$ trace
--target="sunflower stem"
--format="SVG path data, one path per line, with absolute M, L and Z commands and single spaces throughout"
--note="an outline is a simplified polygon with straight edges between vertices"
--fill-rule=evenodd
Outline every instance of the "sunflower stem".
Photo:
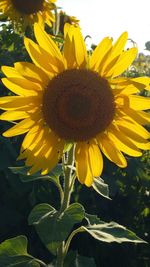
M 35 259 L 36 261 L 37 262 L 41 265 L 39 266 L 46 267 L 48 266 L 42 261 L 38 259 Z
M 60 215 L 65 211 L 63 210 L 67 209 L 70 203 L 70 200 L 73 187 L 74 183 L 74 177 L 72 174 L 72 169 L 74 165 L 74 145 L 67 154 L 68 155 L 64 155 L 63 162 L 64 180 L 64 193 L 63 198 L 60 209 Z M 56 264 L 56 267 L 63 267 L 64 260 L 65 254 L 65 242 L 63 241 L 58 249 Z
M 74 236 L 79 233 L 86 231 L 80 227 L 76 229 L 71 233 L 66 242 L 64 250 L 64 255 L 66 256 L 67 253 L 71 242 Z
M 70 203 L 70 199 L 72 191 L 72 190 L 74 183 L 71 181 L 73 181 L 72 172 L 72 168 L 74 165 L 74 145 L 67 154 L 67 158 L 66 159 L 64 154 L 63 164 L 64 178 L 64 195 L 60 210 L 61 213 L 68 207 Z
M 63 241 L 60 245 L 59 249 L 58 247 L 58 252 L 56 262 L 56 267 L 63 267 L 64 259 L 64 243 Z

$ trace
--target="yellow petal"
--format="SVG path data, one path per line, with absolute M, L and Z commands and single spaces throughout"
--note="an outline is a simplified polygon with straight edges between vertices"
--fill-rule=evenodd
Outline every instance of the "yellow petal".
M 117 123 L 118 127 L 122 126 L 121 127 L 126 129 L 127 132 L 130 131 L 128 132 L 132 131 L 134 135 L 134 131 L 135 133 L 135 137 L 136 135 L 136 134 L 144 138 L 145 139 L 146 139 L 150 138 L 150 134 L 145 128 L 138 124 L 131 121 L 128 121 L 124 119 L 125 120 L 116 120 L 116 125 Z
M 120 87 L 124 87 L 128 85 L 132 84 L 132 83 L 129 78 L 123 77 L 119 77 L 111 79 L 110 78 L 110 83 L 115 85 L 116 86 L 120 85 L 119 86 L 119 90 L 120 88 Z
M 47 73 L 50 77 L 56 73 L 56 72 L 60 72 L 61 69 L 58 69 L 61 67 L 58 65 L 56 65 L 55 58 L 51 56 L 48 52 L 38 45 L 31 40 L 27 38 L 25 38 L 24 41 L 25 46 L 31 58 L 35 65 L 36 65 Z
M 116 129 L 118 128 L 113 125 L 111 125 L 108 130 L 108 132 L 107 134 L 109 139 L 114 143 L 118 150 L 120 150 L 128 155 L 135 157 L 141 156 L 142 154 L 136 146 L 120 131 Z
M 134 111 L 133 109 L 127 108 L 125 110 L 124 108 L 124 113 L 133 120 L 139 124 L 143 125 L 147 125 L 150 124 L 150 114 L 149 112 L 139 111 Z
M 116 93 L 115 98 L 115 102 L 117 109 L 116 107 L 117 111 L 120 109 L 128 109 L 130 104 L 129 100 L 129 96 L 127 95 L 122 94 L 118 95 Z
M 0 115 L 0 120 L 6 120 L 10 121 L 24 119 L 24 118 L 28 118 L 29 116 L 29 115 L 27 112 L 23 111 L 7 111 Z
M 148 89 L 150 81 L 150 78 L 148 77 L 139 77 L 131 79 L 132 78 L 118 77 L 116 78 L 110 79 L 110 83 L 113 85 L 115 85 L 115 89 L 119 89 L 124 88 L 125 90 L 127 86 L 131 86 L 135 87 L 138 91 L 146 89 Z
M 49 151 L 45 154 L 47 154 L 47 158 L 46 159 L 43 163 L 42 166 L 42 170 L 41 174 L 44 175 L 48 174 L 49 172 L 50 171 L 57 165 L 59 161 L 62 157 L 63 153 L 63 149 L 61 148 L 60 150 L 60 147 L 58 152 L 54 146 L 51 150 L 49 148 Z
M 38 151 L 36 151 L 36 155 L 32 153 L 32 156 L 28 157 L 30 156 L 27 157 L 26 164 L 28 166 L 32 166 L 32 167 L 29 172 L 30 176 L 31 175 L 38 171 L 42 170 L 41 173 L 42 175 L 46 175 L 50 170 L 56 166 L 59 160 L 57 155 L 56 154 L 55 150 L 52 151 L 52 148 L 49 148 L 45 145 L 41 146 L 43 147 L 38 147 Z M 49 151 L 51 152 L 53 153 L 49 155 L 54 156 L 48 159 L 51 161 L 47 162 L 47 160 L 45 158 L 45 153 L 46 155 Z M 52 164 L 53 162 L 53 166 Z
M 102 76 L 109 71 L 109 69 L 113 67 L 113 66 L 116 62 L 123 50 L 128 38 L 128 33 L 126 32 L 122 33 L 121 35 L 115 43 L 112 48 L 110 52 L 109 52 L 105 61 L 103 64 L 102 68 L 100 70 L 100 75 L 102 75 Z
M 36 96 L 23 97 L 19 96 L 8 96 L 4 97 L 0 97 L 0 108 L 4 110 L 20 110 L 25 111 L 34 109 L 35 107 L 39 107 L 41 103 L 41 99 Z
M 122 168 L 126 167 L 127 165 L 126 159 L 125 158 L 121 152 L 117 148 L 114 143 L 110 140 L 106 134 L 101 134 L 97 136 L 97 140 L 100 147 L 105 156 L 111 161 L 113 162 L 118 166 Z
M 78 63 L 79 68 L 85 68 L 87 63 L 87 53 L 85 43 L 83 37 L 79 28 L 80 27 L 74 27 L 74 25 L 72 29 L 73 31 L 73 35 L 75 50 L 77 65 Z
M 21 149 L 21 153 L 22 152 L 31 146 L 32 150 L 33 150 L 37 143 L 42 141 L 42 138 L 44 133 L 44 129 L 40 127 L 40 125 L 36 123 L 37 124 L 33 126 L 31 130 L 27 133 L 22 143 Z
M 26 118 L 28 119 L 25 119 L 14 126 L 12 127 L 8 130 L 3 133 L 3 136 L 8 137 L 10 137 L 20 135 L 26 133 L 35 123 L 35 121 L 30 119 L 31 118 Z
M 109 65 L 105 70 L 105 77 L 111 77 L 109 76 L 114 77 L 119 76 L 121 74 L 129 67 L 136 57 L 138 52 L 137 48 L 134 47 L 126 51 L 122 52 L 122 53 L 115 64 L 109 64 Z
M 129 138 L 132 142 L 134 144 L 139 148 L 143 150 L 150 150 L 150 142 L 145 141 L 147 140 L 142 141 L 144 140 L 138 140 Z
M 128 39 L 128 34 L 127 32 L 123 32 L 114 44 L 112 49 L 111 56 L 111 57 L 115 57 L 119 55 L 124 49 L 126 43 Z
M 101 153 L 97 145 L 95 140 L 92 140 L 88 142 L 81 142 L 77 143 L 75 151 L 75 158 L 76 166 L 77 176 L 80 182 L 85 184 L 87 186 L 91 186 L 93 182 L 94 177 L 96 177 L 100 176 L 101 173 L 103 168 L 103 161 Z
M 131 128 L 127 128 L 123 126 L 118 126 L 119 130 L 127 136 L 138 148 L 146 150 L 150 149 L 150 143 L 141 136 L 140 137 L 139 133 L 134 131 L 135 130 Z
M 150 78 L 148 77 L 138 77 L 130 80 L 132 81 L 136 84 L 137 88 L 138 86 L 141 87 L 141 90 L 146 89 L 146 90 L 150 90 Z
M 89 185 L 90 187 L 92 183 L 94 178 L 92 175 L 89 165 L 89 160 L 88 155 L 87 144 L 84 142 L 78 142 L 75 149 L 75 159 L 76 167 L 77 177 L 81 184 L 85 184 L 85 180 L 86 182 L 87 187 Z
M 131 108 L 135 110 L 140 110 L 138 111 L 142 110 L 145 110 L 150 109 L 150 98 L 141 96 L 133 95 L 131 95 L 130 97 L 129 95 L 130 107 Z
M 13 77 L 18 78 L 16 77 L 20 78 L 23 77 L 21 75 L 15 68 L 7 66 L 2 66 L 1 69 L 4 74 L 8 77 Z
M 85 68 L 87 63 L 87 55 L 86 46 L 83 37 L 79 28 L 80 27 L 76 27 L 67 23 L 66 22 L 64 29 L 65 40 L 64 49 L 64 56 L 67 62 L 68 69 L 69 68 Z
M 40 90 L 40 86 L 38 84 L 32 83 L 33 82 L 27 80 L 23 78 L 3 78 L 2 81 L 5 86 L 10 90 L 16 94 L 20 95 L 21 96 L 36 96 L 38 94 L 37 91 Z
M 49 81 L 49 77 L 48 76 L 42 69 L 31 63 L 25 62 L 18 62 L 14 64 L 15 68 L 19 74 L 31 81 L 38 83 L 40 83 L 45 87 Z
M 67 34 L 72 33 L 72 31 L 70 31 L 70 30 L 72 26 L 71 24 L 67 23 L 65 23 L 64 28 L 64 40 L 66 38 Z
M 55 167 L 62 156 L 63 152 L 64 144 L 64 140 L 62 140 L 57 136 L 56 136 L 54 132 L 49 132 L 47 136 L 44 137 L 43 135 L 42 139 L 44 139 L 43 144 L 39 141 L 38 140 L 39 146 L 38 146 L 35 147 L 34 151 L 32 151 L 33 157 L 34 158 L 27 159 L 26 164 L 30 165 L 30 167 L 32 163 L 33 166 L 30 171 L 30 175 L 31 174 L 38 170 L 42 169 L 42 175 L 44 175 L 46 174 Z M 40 143 L 41 144 L 43 145 L 41 147 Z
M 73 31 L 70 29 L 74 26 L 69 25 L 71 24 L 66 23 L 64 29 L 65 40 L 64 45 L 64 57 L 66 61 L 67 65 L 67 68 L 70 69 L 76 68 L 78 67 L 76 59 L 75 50 L 75 48 L 73 36 Z
M 26 158 L 25 165 L 29 167 L 34 165 L 35 161 L 37 160 L 38 156 L 35 156 L 32 150 L 29 149 L 31 148 L 27 149 L 25 152 L 27 152 L 22 154 L 24 154 L 24 158 Z M 42 148 L 42 144 L 41 146 L 38 145 L 39 152 L 41 152 Z M 21 153 L 20 155 L 18 159 L 21 159 Z M 28 172 L 29 174 L 31 173 L 29 172 Z
M 123 88 L 121 93 L 127 95 L 135 94 L 139 92 L 139 89 L 133 84 L 131 85 L 129 85 L 124 88 Z
M 26 159 L 26 165 L 28 166 L 32 166 L 38 155 L 43 148 L 44 145 L 45 147 L 45 139 L 44 141 L 42 138 L 41 143 L 36 143 L 36 145 L 32 142 L 28 148 L 24 150 L 21 149 L 19 157 L 17 159 L 19 160 L 27 158 Z M 33 129 L 31 128 L 29 131 L 30 131 Z M 33 128 L 35 126 L 34 124 Z M 36 152 L 36 156 L 35 154 Z
M 103 168 L 103 159 L 99 148 L 95 140 L 91 140 L 91 142 L 90 140 L 87 146 L 89 158 L 90 170 L 91 168 L 92 176 L 95 177 L 99 177 L 101 175 Z
M 112 47 L 112 39 L 111 39 L 107 37 L 103 39 L 96 48 L 93 53 L 90 59 L 90 67 L 92 70 L 99 71 L 100 64 L 101 64 L 103 60 L 106 55 L 110 50 Z
M 50 36 L 36 23 L 34 25 L 34 31 L 36 39 L 40 46 L 44 49 L 50 54 L 53 56 L 56 61 L 56 64 L 59 64 L 62 69 L 59 71 L 63 71 L 64 69 L 63 58 L 61 53 L 57 46 Z
M 142 122 L 139 122 L 142 124 L 146 124 L 144 125 L 149 124 L 150 124 L 150 113 L 148 112 L 141 111 L 137 111 L 137 113 L 140 118 L 141 120 L 142 118 Z

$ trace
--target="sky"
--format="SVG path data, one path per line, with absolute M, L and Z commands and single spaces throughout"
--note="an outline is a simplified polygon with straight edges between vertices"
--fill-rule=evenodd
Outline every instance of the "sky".
M 144 50 L 146 41 L 150 41 L 150 0 L 102 0 L 57 0 L 57 6 L 61 7 L 63 11 L 67 14 L 72 16 L 76 16 L 80 21 L 80 26 L 84 37 L 89 34 L 92 37 L 88 40 L 88 44 L 93 43 L 97 45 L 103 38 L 107 36 L 111 37 L 115 40 L 119 37 L 122 32 L 127 31 L 129 35 L 129 38 L 136 42 L 138 47 L 139 51 L 150 55 L 150 52 Z M 128 42 L 130 47 L 131 43 Z

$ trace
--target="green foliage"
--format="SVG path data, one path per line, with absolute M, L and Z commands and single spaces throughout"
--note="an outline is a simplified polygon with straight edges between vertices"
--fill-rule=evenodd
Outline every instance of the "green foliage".
M 0 26 L 2 29 L 0 32 L 0 66 L 4 65 L 13 66 L 13 64 L 17 61 L 30 61 L 30 59 L 25 49 L 23 42 L 23 35 L 21 36 L 13 31 L 11 25 L 3 24 Z
M 90 267 L 96 267 L 94 260 L 94 259 L 86 257 L 79 255 L 78 254 L 76 251 L 70 251 L 66 258 L 64 263 L 64 267 L 85 267 L 83 266 Z
M 91 236 L 100 241 L 107 242 L 107 243 L 116 242 L 120 243 L 125 242 L 129 242 L 144 243 L 144 241 L 138 237 L 133 232 L 118 224 L 114 222 L 106 223 L 105 222 L 101 222 L 98 224 L 90 225 L 86 227 L 84 226 L 80 227 L 84 230 L 88 232 Z
M 110 199 L 109 196 L 109 190 L 108 186 L 104 181 L 103 179 L 99 178 L 95 178 L 93 183 L 92 186 L 95 191 L 99 194 L 106 198 Z
M 43 179 L 48 181 L 54 184 L 58 189 L 61 197 L 62 192 L 62 188 L 60 183 L 60 179 L 59 178 L 62 173 L 62 168 L 61 164 L 59 164 L 48 174 L 50 175 L 41 176 L 41 174 L 40 173 L 36 173 L 30 176 L 28 172 L 30 168 L 26 167 L 27 166 L 15 167 L 9 167 L 9 168 L 14 174 L 18 174 L 21 181 L 26 183 L 38 180 L 43 180 Z
M 18 236 L 18 237 L 6 240 L 0 246 L 0 267 L 26 267 L 40 267 L 40 265 L 36 260 L 36 259 L 27 253 L 27 240 L 25 236 Z
M 146 50 L 150 51 L 150 41 L 147 41 L 145 44 L 145 46 Z
M 118 267 L 122 266 L 124 267 L 128 266 L 133 267 L 149 267 L 150 257 L 149 253 L 150 233 L 149 215 L 145 216 L 144 215 L 145 208 L 150 208 L 150 196 L 149 192 L 150 184 L 150 152 L 144 152 L 142 158 L 128 158 L 128 164 L 127 168 L 123 169 L 118 168 L 112 164 L 105 158 L 103 179 L 109 186 L 109 194 L 112 200 L 111 201 L 103 198 L 94 193 L 92 189 L 90 191 L 86 188 L 79 186 L 76 192 L 77 196 L 76 200 L 83 204 L 87 212 L 94 215 L 89 219 L 94 221 L 97 218 L 97 225 L 99 222 L 99 217 L 106 221 L 115 221 L 124 225 L 129 229 L 134 232 L 144 240 L 148 242 L 148 245 L 140 244 L 136 247 L 131 244 L 118 245 L 114 243 L 108 245 L 96 242 L 88 236 L 82 235 L 76 237 L 72 242 L 72 248 L 80 247 L 78 251 L 81 255 L 94 257 L 97 266 L 112 267 L 116 266 Z M 86 250 L 85 252 L 84 245 L 86 243 Z M 98 215 L 95 219 L 94 213 Z M 101 256 L 99 255 L 99 251 L 101 251 Z
M 34 207 L 29 216 L 29 224 L 35 224 L 37 232 L 43 242 L 47 248 L 49 248 L 51 252 L 55 253 L 56 251 L 54 250 L 54 244 L 56 244 L 55 249 L 58 248 L 60 242 L 64 241 L 66 239 L 74 225 L 74 224 L 79 223 L 83 220 L 84 216 L 84 208 L 78 203 L 73 203 L 65 210 L 62 215 L 61 213 L 51 206 L 47 204 L 40 204 Z

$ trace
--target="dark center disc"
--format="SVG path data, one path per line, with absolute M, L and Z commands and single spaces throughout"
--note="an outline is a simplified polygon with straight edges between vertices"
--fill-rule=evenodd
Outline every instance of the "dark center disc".
M 59 74 L 50 81 L 47 87 L 44 92 L 43 99 L 43 115 L 45 120 L 49 127 L 53 130 L 62 138 L 66 140 L 81 141 L 86 141 L 94 137 L 99 133 L 105 130 L 112 121 L 114 117 L 115 111 L 115 107 L 114 98 L 110 86 L 106 79 L 100 77 L 97 73 L 90 70 L 78 70 L 74 69 L 72 70 L 67 70 Z
M 43 6 L 44 0 L 12 0 L 12 2 L 15 8 L 16 9 L 21 13 L 27 15 L 33 14 L 37 12 L 42 10 L 43 8 Z

